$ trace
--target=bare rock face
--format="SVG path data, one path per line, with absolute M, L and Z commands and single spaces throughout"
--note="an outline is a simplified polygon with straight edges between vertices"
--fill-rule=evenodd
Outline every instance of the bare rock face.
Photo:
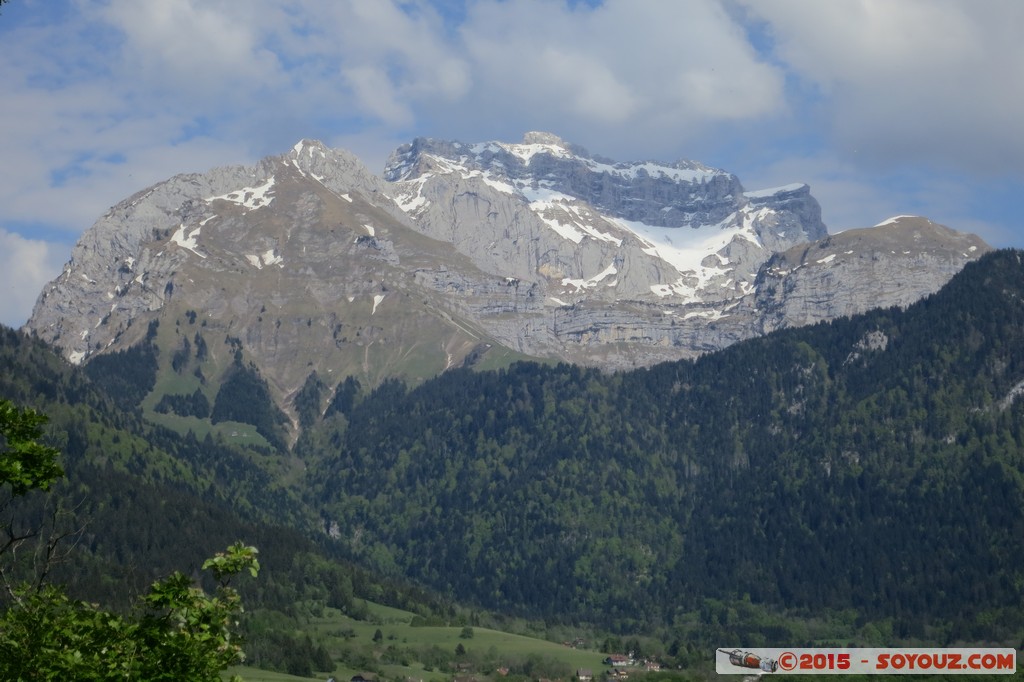
M 521 144 L 491 142 L 472 145 L 421 138 L 396 150 L 387 164 L 384 177 L 393 183 L 396 198 L 424 233 L 449 242 L 484 268 L 522 278 L 543 277 L 552 303 L 569 306 L 599 300 L 607 304 L 627 299 L 697 307 L 706 314 L 751 293 L 759 267 L 776 251 L 827 235 L 818 205 L 804 184 L 746 194 L 735 176 L 691 161 L 619 163 L 597 157 L 548 133 L 528 133 Z
M 287 153 L 253 164 L 172 177 L 121 202 L 98 220 L 78 242 L 63 273 L 42 291 L 26 329 L 61 348 L 73 363 L 140 342 L 153 320 L 162 321 L 161 354 L 202 342 L 209 352 L 195 376 L 215 377 L 241 348 L 285 408 L 313 371 L 331 384 L 353 375 L 373 384 L 391 375 L 417 380 L 481 358 L 504 362 L 520 357 L 554 358 L 618 369 L 695 356 L 765 332 L 861 312 L 876 306 L 906 305 L 938 289 L 966 263 L 990 249 L 980 240 L 919 219 L 903 217 L 873 228 L 828 236 L 817 203 L 803 184 L 746 192 L 734 175 L 690 161 L 622 163 L 600 158 L 546 133 L 529 133 L 521 143 L 416 140 L 394 152 L 381 179 L 350 154 L 304 139 Z
M 920 217 L 900 216 L 872 228 L 849 230 L 810 244 L 792 248 L 776 255 L 766 263 L 761 272 L 753 307 L 761 315 L 763 332 L 856 314 L 875 307 L 906 306 L 936 291 L 968 262 L 992 249 L 977 236 L 960 233 Z

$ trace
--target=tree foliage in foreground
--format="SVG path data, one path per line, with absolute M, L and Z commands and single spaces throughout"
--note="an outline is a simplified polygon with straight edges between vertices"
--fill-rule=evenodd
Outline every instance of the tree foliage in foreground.
M 0 617 L 0 680 L 36 680 L 53 679 L 98 680 L 121 679 L 218 681 L 222 670 L 243 660 L 241 645 L 235 634 L 236 619 L 243 608 L 237 591 L 229 585 L 232 577 L 247 570 L 255 577 L 259 569 L 255 548 L 236 543 L 204 564 L 219 582 L 214 594 L 208 594 L 180 572 L 154 583 L 130 616 L 117 614 L 88 603 L 71 599 L 59 587 L 47 586 L 37 591 L 15 590 L 15 604 Z
M 10 485 L 13 496 L 20 496 L 34 489 L 48 489 L 51 483 L 63 475 L 63 470 L 57 462 L 58 453 L 56 449 L 40 444 L 38 440 L 42 434 L 42 425 L 46 423 L 47 418 L 31 409 L 20 409 L 8 400 L 0 399 L 0 466 L 0 487 Z
M 11 602 L 0 618 L 0 679 L 15 681 L 64 679 L 83 680 L 129 679 L 217 681 L 221 671 L 245 658 L 235 631 L 242 608 L 240 596 L 230 583 L 235 575 L 247 571 L 255 578 L 259 570 L 256 548 L 237 542 L 202 565 L 218 583 L 212 596 L 179 571 L 154 583 L 129 615 L 121 615 L 69 597 L 62 588 L 49 584 L 14 587 L 5 583 Z M 5 496 L 22 496 L 33 490 L 45 490 L 64 473 L 57 461 L 59 450 L 39 443 L 46 417 L 30 409 L 20 409 L 7 399 L 0 400 L 0 488 Z M 8 563 L 25 537 L 7 532 L 7 540 L 0 548 L 0 559 Z

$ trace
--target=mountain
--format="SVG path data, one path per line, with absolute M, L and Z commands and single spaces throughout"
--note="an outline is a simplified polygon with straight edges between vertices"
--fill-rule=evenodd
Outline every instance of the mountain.
M 547 133 L 529 133 L 520 144 L 494 142 L 472 145 L 419 138 L 391 155 L 383 178 L 373 175 L 352 154 L 303 139 L 288 152 L 256 163 L 173 177 L 118 203 L 82 235 L 61 275 L 43 290 L 25 330 L 59 347 L 70 361 L 80 363 L 143 343 L 159 322 L 154 342 L 161 368 L 144 409 L 154 410 L 161 396 L 202 395 L 212 405 L 222 383 L 242 370 L 253 373 L 289 418 L 261 432 L 298 429 L 295 400 L 305 386 L 334 386 L 349 376 L 373 386 L 394 375 L 418 381 L 462 365 L 501 367 L 518 358 L 555 359 L 615 369 L 696 356 L 769 331 L 909 302 L 936 290 L 967 262 L 990 250 L 981 240 L 916 218 L 900 218 L 874 228 L 829 236 L 807 185 L 746 192 L 735 175 L 690 161 L 620 163 L 599 157 Z

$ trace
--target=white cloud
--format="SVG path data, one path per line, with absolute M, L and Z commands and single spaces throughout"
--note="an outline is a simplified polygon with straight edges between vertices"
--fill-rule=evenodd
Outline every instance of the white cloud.
M 362 111 L 390 126 L 404 126 L 414 122 L 414 114 L 399 91 L 389 80 L 386 72 L 383 68 L 364 64 L 359 64 L 354 66 L 343 68 L 342 73 L 345 83 L 352 91 Z
M 2 218 L 5 222 L 51 223 L 72 231 L 84 230 L 110 206 L 138 190 L 178 172 L 203 171 L 213 166 L 245 161 L 250 154 L 245 146 L 200 137 L 174 144 L 174 139 L 187 121 L 169 114 L 118 121 L 120 113 L 116 104 L 105 110 L 101 89 L 84 88 L 77 92 L 34 92 L 16 88 L 8 90 L 7 106 L 0 108 L 0 126 L 12 133 L 0 138 L 0 156 L 10 162 L 0 165 L 0 203 L 3 207 Z M 75 117 L 67 112 L 92 112 Z
M 59 248 L 55 248 L 43 241 L 27 239 L 0 228 L 0 289 L 6 293 L 0 299 L 0 323 L 17 329 L 27 320 L 36 301 L 45 284 L 57 276 L 65 259 Z
M 325 101 L 306 101 L 305 106 L 334 106 L 339 117 L 351 115 L 353 109 L 360 114 L 378 118 L 388 125 L 406 126 L 414 121 L 416 106 L 426 101 L 453 102 L 469 88 L 469 75 L 466 63 L 456 49 L 446 41 L 442 19 L 427 3 L 399 3 L 392 0 L 351 0 L 329 3 L 307 0 L 299 5 L 290 30 L 274 33 L 274 41 L 286 56 L 284 60 L 297 66 L 290 72 L 304 99 L 311 83 L 329 83 L 334 87 L 325 91 L 317 84 L 312 90 L 328 97 Z
M 539 63 L 543 64 L 545 77 L 553 90 L 566 93 L 568 109 L 577 116 L 602 123 L 619 124 L 626 122 L 636 111 L 638 103 L 627 85 L 618 79 L 609 65 L 593 62 L 589 56 L 577 51 L 568 51 L 556 45 L 547 45 L 538 54 Z
M 241 4 L 219 0 L 199 2 L 195 0 L 111 0 L 110 4 L 97 8 L 113 27 L 119 30 L 125 39 L 117 66 L 122 78 L 131 79 L 134 87 L 224 99 L 247 92 L 264 92 L 280 84 L 285 79 L 277 56 L 264 45 L 265 31 L 280 16 L 272 4 L 263 2 Z
M 472 4 L 460 32 L 472 70 L 473 90 L 467 97 L 471 106 L 438 124 L 469 132 L 494 130 L 496 121 L 518 120 L 519 130 L 545 128 L 606 154 L 653 154 L 668 147 L 675 149 L 699 138 L 720 121 L 748 120 L 781 112 L 783 105 L 783 73 L 759 58 L 742 31 L 716 1 L 698 0 L 682 3 L 671 0 L 608 0 L 596 8 L 553 0 L 523 0 L 519 2 L 480 1 Z
M 1019 30 L 1024 23 L 1024 4 L 1015 0 L 966 1 L 962 0 L 838 0 L 834 2 L 808 2 L 797 0 L 743 0 L 751 12 L 768 23 L 775 42 L 775 53 L 795 74 L 822 93 L 828 129 L 847 152 L 857 151 L 862 159 L 884 164 L 935 163 L 987 173 L 1019 172 L 1024 156 L 1024 89 L 1017 86 L 1024 69 L 1024 41 L 1020 41 Z
M 244 162 L 249 155 L 246 146 L 196 137 L 183 139 L 195 113 L 186 105 L 171 107 L 160 101 L 146 99 L 135 88 L 134 78 L 126 80 L 109 69 L 112 54 L 85 38 L 110 30 L 85 15 L 72 14 L 7 33 L 3 37 L 11 56 L 9 67 L 0 71 L 0 91 L 4 92 L 4 106 L 0 108 L 0 157 L 6 161 L 0 165 L 0 218 L 6 223 L 41 223 L 72 231 L 82 231 L 111 205 L 144 187 L 177 172 L 195 171 L 230 162 Z

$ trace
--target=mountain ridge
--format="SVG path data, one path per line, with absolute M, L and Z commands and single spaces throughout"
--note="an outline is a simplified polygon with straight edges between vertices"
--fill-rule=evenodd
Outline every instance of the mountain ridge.
M 787 268 L 790 249 L 825 250 L 850 238 L 828 234 L 808 186 L 799 182 L 770 190 L 746 191 L 734 175 L 696 163 L 611 162 L 549 134 L 528 133 L 521 144 L 491 142 L 473 145 L 420 138 L 397 149 L 381 178 L 369 172 L 356 156 L 309 139 L 251 166 L 231 166 L 169 178 L 118 203 L 81 236 L 62 275 L 45 287 L 24 329 L 58 346 L 73 363 L 139 343 L 152 319 L 198 324 L 210 356 L 195 370 L 213 380 L 225 372 L 239 348 L 269 382 L 276 399 L 285 409 L 313 371 L 322 377 L 356 376 L 372 385 L 391 375 L 422 379 L 468 362 L 505 363 L 517 358 L 546 358 L 618 369 L 695 356 L 771 330 L 856 313 L 875 306 L 904 305 L 934 291 L 965 264 L 990 249 L 979 239 L 920 222 L 902 246 L 880 243 L 886 228 L 874 228 L 846 246 L 865 257 L 803 259 L 800 268 Z M 881 286 L 919 260 L 911 285 Z M 183 345 L 180 339 L 166 338 L 164 353 Z M 814 299 L 832 301 L 817 310 Z M 927 254 L 914 242 L 931 244 Z

